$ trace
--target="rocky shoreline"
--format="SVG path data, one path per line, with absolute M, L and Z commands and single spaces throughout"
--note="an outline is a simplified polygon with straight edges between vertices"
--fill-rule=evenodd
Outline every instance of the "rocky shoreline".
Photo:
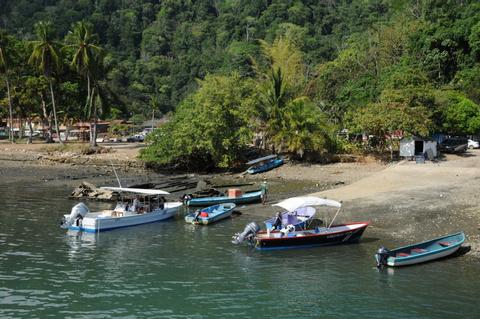
M 135 171 L 144 170 L 145 164 L 136 158 L 138 151 L 133 154 L 122 152 L 117 153 L 115 149 L 108 150 L 108 152 L 96 154 L 87 155 L 75 150 L 59 151 L 54 146 L 42 144 L 6 144 L 4 143 L 0 145 L 0 161 L 5 161 L 25 163 L 42 166 L 55 166 L 60 165 L 77 166 L 100 167 L 107 167 L 112 165 L 124 171 Z

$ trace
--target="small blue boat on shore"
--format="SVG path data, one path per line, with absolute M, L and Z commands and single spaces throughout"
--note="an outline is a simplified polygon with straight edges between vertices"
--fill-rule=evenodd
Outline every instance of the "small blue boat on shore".
M 224 196 L 214 197 L 194 198 L 187 201 L 187 206 L 204 207 L 225 203 L 233 203 L 237 205 L 242 204 L 247 204 L 256 203 L 261 201 L 262 191 L 255 191 L 253 192 L 249 192 L 245 193 L 241 196 L 235 197 Z
M 236 206 L 234 203 L 225 203 L 208 207 L 189 214 L 185 217 L 185 221 L 192 224 L 207 225 L 214 223 L 220 220 L 225 219 L 231 216 Z
M 375 256 L 377 267 L 388 266 L 394 267 L 411 265 L 430 261 L 448 256 L 456 252 L 465 241 L 465 236 L 463 232 L 459 232 L 423 242 L 398 248 L 393 250 L 389 250 L 383 247 L 379 249 Z
M 247 173 L 252 174 L 262 173 L 270 170 L 280 166 L 284 164 L 284 160 L 276 155 L 270 155 L 264 157 L 253 160 L 246 163 L 248 165 L 252 165 L 251 167 L 247 169 Z

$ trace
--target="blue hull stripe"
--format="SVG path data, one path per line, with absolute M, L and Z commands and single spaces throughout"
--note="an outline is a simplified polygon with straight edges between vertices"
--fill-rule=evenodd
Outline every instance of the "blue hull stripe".
M 99 230 L 98 229 L 86 228 L 75 226 L 70 226 L 69 229 L 72 230 L 83 231 L 89 233 L 93 233 L 100 232 L 129 227 L 138 226 L 148 224 L 156 223 L 166 221 L 174 217 L 175 216 L 171 216 L 171 217 L 165 219 L 159 220 L 143 223 L 128 225 L 121 226 L 117 227 L 103 228 Z
M 358 243 L 360 240 L 360 238 L 352 240 L 345 242 L 339 242 L 325 243 L 319 244 L 299 245 L 280 246 L 278 247 L 264 247 L 266 248 L 256 246 L 255 249 L 263 251 L 272 250 L 287 250 L 296 249 L 311 248 L 323 246 L 343 245 L 350 244 Z

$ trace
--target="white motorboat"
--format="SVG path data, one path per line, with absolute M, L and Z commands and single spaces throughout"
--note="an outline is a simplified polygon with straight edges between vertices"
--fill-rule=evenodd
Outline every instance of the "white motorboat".
M 102 187 L 103 189 L 135 195 L 135 199 L 131 202 L 119 201 L 114 209 L 95 212 L 91 212 L 84 203 L 80 203 L 74 206 L 70 214 L 65 214 L 61 227 L 72 230 L 78 230 L 92 233 L 126 227 L 161 221 L 171 218 L 177 213 L 182 205 L 182 202 L 165 202 L 162 196 L 170 193 L 161 190 L 151 189 L 125 188 L 119 187 Z

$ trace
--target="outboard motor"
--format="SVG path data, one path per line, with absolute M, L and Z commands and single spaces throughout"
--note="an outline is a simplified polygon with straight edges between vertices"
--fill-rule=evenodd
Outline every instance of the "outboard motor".
M 391 255 L 391 252 L 387 249 L 385 247 L 381 246 L 378 250 L 375 256 L 377 267 L 377 268 L 381 268 L 385 266 L 387 266 L 388 257 L 392 256 Z
M 232 243 L 235 244 L 240 244 L 244 242 L 246 240 L 252 240 L 256 233 L 260 231 L 260 226 L 254 222 L 251 222 L 245 226 L 244 230 L 242 233 L 238 233 L 233 236 L 233 240 Z
M 71 226 L 76 220 L 81 219 L 86 216 L 89 211 L 88 207 L 83 203 L 79 203 L 72 208 L 70 215 L 66 218 L 64 220 L 61 224 L 62 228 L 67 228 Z

